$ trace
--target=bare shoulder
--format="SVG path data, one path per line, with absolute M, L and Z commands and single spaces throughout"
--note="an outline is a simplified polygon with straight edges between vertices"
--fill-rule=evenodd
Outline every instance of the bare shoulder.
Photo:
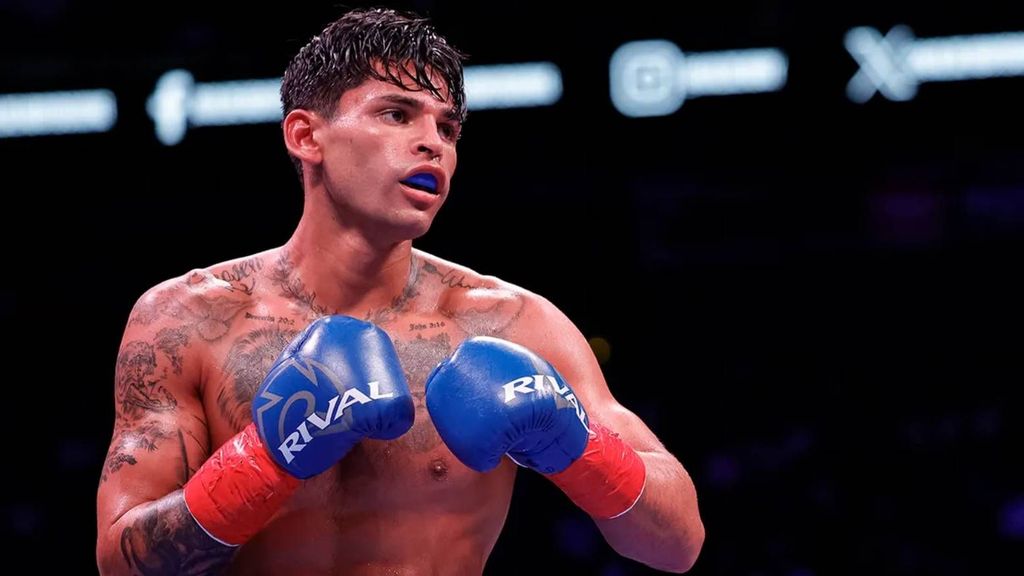
M 242 259 L 233 263 L 219 264 L 206 268 L 196 268 L 180 276 L 166 280 L 148 289 L 136 302 L 129 317 L 126 336 L 132 332 L 171 329 L 186 332 L 202 340 L 214 342 L 226 334 L 233 318 L 252 303 L 252 292 L 236 284 L 237 275 L 224 279 L 246 259 Z
M 529 334 L 553 323 L 558 325 L 569 320 L 548 299 L 523 287 L 495 276 L 482 274 L 468 267 L 417 251 L 421 264 L 422 284 L 428 287 L 434 286 L 442 292 L 437 304 L 444 315 L 452 318 L 470 335 L 486 335 L 508 338 L 512 333 L 532 340 Z
M 280 273 L 279 269 L 286 264 L 286 260 L 280 248 L 275 248 L 251 255 L 233 259 L 206 267 L 204 271 L 212 275 L 215 279 L 225 282 L 230 288 L 251 295 L 255 293 L 260 279 Z

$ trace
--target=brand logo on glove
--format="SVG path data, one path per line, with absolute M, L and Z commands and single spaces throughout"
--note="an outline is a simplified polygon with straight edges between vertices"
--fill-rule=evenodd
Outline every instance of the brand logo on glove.
M 504 393 L 504 402 L 507 404 L 515 400 L 517 394 L 530 394 L 538 392 L 544 392 L 548 387 L 556 393 L 554 397 L 556 405 L 559 409 L 573 409 L 586 430 L 591 433 L 587 423 L 587 417 L 583 408 L 571 390 L 567 385 L 560 385 L 557 379 L 550 375 L 535 375 L 518 378 L 503 385 Z
M 277 378 L 289 368 L 294 368 L 316 387 L 321 385 L 317 375 L 318 371 L 324 374 L 338 393 L 328 401 L 326 411 L 322 414 L 315 411 L 316 399 L 312 391 L 304 390 L 296 392 L 286 399 L 270 391 L 272 384 L 259 396 L 270 401 L 258 409 L 259 425 L 263 427 L 262 413 L 284 400 L 278 420 L 278 434 L 284 437 L 284 421 L 292 404 L 298 401 L 304 402 L 307 416 L 277 447 L 287 463 L 291 463 L 296 453 L 300 451 L 318 435 L 342 430 L 327 430 L 347 414 L 346 409 L 355 404 L 366 404 L 375 400 L 394 397 L 394 392 L 381 393 L 379 381 L 372 381 L 367 384 L 369 395 L 354 387 L 346 388 L 326 366 L 316 361 L 307 360 L 305 364 L 291 358 L 278 373 Z M 348 430 L 348 422 L 334 427 Z

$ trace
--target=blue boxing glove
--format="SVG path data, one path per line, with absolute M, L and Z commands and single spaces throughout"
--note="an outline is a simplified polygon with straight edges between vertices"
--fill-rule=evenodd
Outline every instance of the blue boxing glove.
M 414 405 L 396 352 L 388 335 L 375 325 L 344 316 L 328 316 L 314 321 L 286 347 L 270 370 L 252 402 L 253 419 L 261 438 L 277 463 L 297 478 L 308 478 L 332 466 L 363 438 L 394 439 L 411 429 L 414 419 Z
M 561 472 L 582 454 L 588 442 L 587 415 L 570 388 L 550 364 L 523 346 L 504 340 L 488 337 L 476 337 L 465 340 L 453 354 L 441 362 L 428 377 L 426 385 L 426 406 L 434 424 L 448 448 L 467 466 L 481 472 L 492 470 L 506 453 L 517 463 L 545 473 Z
M 256 534 L 299 486 L 301 480 L 321 473 L 346 455 L 362 438 L 393 439 L 407 431 L 414 422 L 414 406 L 398 357 L 387 334 L 374 325 L 341 315 L 316 319 L 289 344 L 274 363 L 252 400 L 253 422 L 217 449 L 184 486 L 184 500 L 195 521 L 213 538 L 226 545 L 240 545 Z
M 522 345 L 491 337 L 475 337 L 466 340 L 433 370 L 426 383 L 426 405 L 432 420 L 445 444 L 462 463 L 479 472 L 491 471 L 506 454 L 518 464 L 541 472 L 567 494 L 573 502 L 596 519 L 614 518 L 629 511 L 641 497 L 646 479 L 646 467 L 638 453 L 614 432 L 590 420 L 580 400 L 552 365 Z

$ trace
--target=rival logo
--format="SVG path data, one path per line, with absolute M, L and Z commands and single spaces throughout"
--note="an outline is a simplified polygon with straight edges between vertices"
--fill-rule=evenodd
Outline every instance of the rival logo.
M 382 394 L 379 389 L 379 381 L 368 382 L 369 396 L 354 388 L 348 390 L 342 395 L 337 395 L 329 401 L 327 411 L 323 417 L 313 411 L 282 443 L 278 448 L 287 463 L 291 463 L 294 458 L 293 452 L 300 452 L 313 438 L 307 425 L 311 424 L 320 430 L 324 430 L 332 423 L 343 416 L 345 409 L 357 403 L 365 404 L 374 400 L 394 397 L 394 393 L 390 392 Z
M 546 387 L 550 387 L 556 394 L 556 406 L 562 404 L 559 408 L 564 407 L 564 403 L 568 403 L 575 411 L 576 415 L 589 434 L 591 432 L 587 424 L 587 416 L 583 408 L 568 385 L 560 385 L 557 379 L 550 375 L 535 375 L 518 378 L 503 385 L 504 393 L 504 403 L 509 403 L 514 400 L 517 394 L 528 394 L 536 392 L 544 392 Z M 564 402 L 557 402 L 558 398 L 562 398 Z
M 285 417 L 295 402 L 303 402 L 306 406 L 307 416 L 291 433 L 286 436 L 277 449 L 289 465 L 294 459 L 296 454 L 315 438 L 314 434 L 323 431 L 346 415 L 346 409 L 356 404 L 366 404 L 376 400 L 395 397 L 393 390 L 382 394 L 379 381 L 372 381 L 367 384 L 369 395 L 354 387 L 350 388 L 343 385 L 327 366 L 319 362 L 311 360 L 301 361 L 293 358 L 281 364 L 271 378 L 276 379 L 291 369 L 297 370 L 313 386 L 319 388 L 324 385 L 330 386 L 338 392 L 328 401 L 326 411 L 319 413 L 314 409 L 317 403 L 315 395 L 309 390 L 294 391 L 287 399 L 281 395 L 273 393 L 274 383 L 268 384 L 259 397 L 269 401 L 256 409 L 256 420 L 260 428 L 260 434 L 264 434 L 264 414 L 279 404 L 278 429 L 279 437 L 284 436 L 284 428 Z M 329 382 L 321 382 L 316 373 L 321 372 Z

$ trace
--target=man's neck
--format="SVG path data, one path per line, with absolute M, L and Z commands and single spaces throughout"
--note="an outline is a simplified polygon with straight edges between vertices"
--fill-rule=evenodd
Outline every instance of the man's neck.
M 410 240 L 385 245 L 375 244 L 358 230 L 325 229 L 314 221 L 304 218 L 284 247 L 281 256 L 283 266 L 289 269 L 302 284 L 312 309 L 325 313 L 344 313 L 360 315 L 368 310 L 386 307 L 402 294 L 409 282 L 412 263 L 412 248 Z

